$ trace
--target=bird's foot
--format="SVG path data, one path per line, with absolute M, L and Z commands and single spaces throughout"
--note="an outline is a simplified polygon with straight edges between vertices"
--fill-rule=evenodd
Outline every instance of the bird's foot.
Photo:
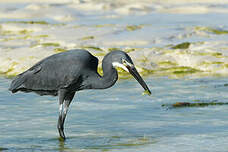
M 61 142 L 64 142 L 65 140 L 65 138 L 64 138 L 60 136 L 59 136 L 58 140 Z
M 63 124 L 64 125 L 62 122 L 62 117 L 60 116 L 58 121 L 58 125 L 57 126 L 60 137 L 62 140 L 65 140 L 64 128 Z
M 66 139 L 65 136 L 63 128 L 58 126 L 58 129 L 60 137 L 61 140 L 65 140 Z

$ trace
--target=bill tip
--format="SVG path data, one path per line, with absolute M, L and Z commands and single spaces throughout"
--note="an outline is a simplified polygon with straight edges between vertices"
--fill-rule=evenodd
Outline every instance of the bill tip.
M 151 95 L 151 91 L 150 90 L 146 90 L 141 94 L 146 95 Z

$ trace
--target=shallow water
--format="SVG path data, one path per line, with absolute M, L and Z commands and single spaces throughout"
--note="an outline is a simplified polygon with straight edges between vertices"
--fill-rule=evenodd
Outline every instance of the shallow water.
M 46 96 L 41 97 L 32 93 L 25 94 L 19 93 L 12 95 L 7 89 L 10 79 L 0 78 L 0 131 L 0 147 L 9 151 L 111 151 L 143 151 L 147 152 L 152 151 L 176 151 L 213 152 L 218 151 L 223 152 L 227 151 L 228 147 L 226 142 L 228 139 L 228 105 L 191 108 L 169 108 L 160 106 L 164 104 L 179 102 L 192 102 L 196 101 L 207 102 L 215 101 L 222 102 L 227 102 L 228 97 L 227 93 L 228 89 L 227 86 L 228 78 L 222 78 L 180 79 L 169 79 L 165 77 L 149 77 L 146 80 L 152 91 L 152 96 L 145 96 L 141 95 L 143 90 L 134 79 L 118 81 L 114 87 L 104 90 L 90 90 L 78 92 L 71 106 L 65 125 L 65 130 L 67 138 L 65 142 L 58 141 L 58 134 L 56 126 L 58 113 L 58 105 L 57 98 Z

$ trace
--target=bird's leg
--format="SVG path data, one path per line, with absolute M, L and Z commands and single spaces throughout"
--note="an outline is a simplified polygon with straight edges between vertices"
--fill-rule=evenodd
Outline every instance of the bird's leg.
M 59 111 L 60 109 L 58 124 L 58 128 L 60 136 L 64 139 L 65 139 L 64 128 L 64 124 L 65 120 L 69 107 L 70 104 L 75 94 L 75 92 L 70 92 L 72 93 L 65 93 L 65 97 L 63 102 L 60 102 L 60 106 Z
M 64 128 L 64 124 L 67 113 L 71 102 L 75 94 L 75 92 L 74 92 L 67 94 L 67 95 L 63 104 L 63 108 L 64 108 L 62 111 L 62 126 L 60 127 Z
M 59 93 L 59 117 L 57 126 L 59 133 L 60 137 L 63 139 L 65 139 L 65 135 L 63 130 L 64 130 L 62 122 L 63 108 L 63 104 L 66 94 L 66 90 L 64 89 L 60 89 L 58 95 Z

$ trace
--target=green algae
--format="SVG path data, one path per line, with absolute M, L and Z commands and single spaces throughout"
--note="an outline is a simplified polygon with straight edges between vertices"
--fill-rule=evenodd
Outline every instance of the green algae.
M 188 49 L 191 44 L 192 43 L 187 42 L 183 42 L 183 43 L 173 46 L 172 49 Z
M 217 58 L 221 58 L 225 57 L 222 53 L 218 52 L 198 52 L 196 51 L 191 54 L 202 56 L 212 56 Z
M 108 48 L 108 52 L 119 50 L 121 49 L 119 48 Z
M 32 20 L 34 21 L 8 21 L 4 23 L 9 24 L 23 24 L 38 25 L 46 25 L 59 26 L 63 26 L 67 24 L 63 23 L 50 23 L 46 21 L 36 21 Z
M 123 68 L 116 67 L 116 69 L 118 72 L 118 77 L 121 79 L 128 79 L 133 78 L 132 75 L 122 69 Z M 97 72 L 101 75 L 103 75 L 103 70 L 101 66 L 98 66 Z
M 226 102 L 222 102 L 213 101 L 209 102 L 193 102 L 195 103 L 187 102 L 178 102 L 171 104 L 163 104 L 160 106 L 165 107 L 177 108 L 192 107 L 202 107 L 211 106 L 224 105 L 228 105 L 228 103 Z
M 163 66 L 177 66 L 177 63 L 169 61 L 162 61 L 158 63 L 158 65 Z
M 201 71 L 191 67 L 180 66 L 182 67 L 172 68 L 173 71 L 174 69 L 173 73 L 176 74 L 190 74 L 195 73 Z
M 165 68 L 161 68 L 160 71 L 167 72 L 168 73 L 172 73 L 177 75 L 182 74 L 190 74 L 198 72 L 199 72 L 201 71 L 194 68 L 185 66 L 176 66 L 178 67 Z
M 107 54 L 104 52 L 100 52 L 98 53 L 94 53 L 95 56 L 98 56 L 103 57 Z
M 39 35 L 33 36 L 29 34 L 24 35 L 26 36 L 20 36 L 16 37 L 18 36 L 13 36 L 6 38 L 5 38 L 0 41 L 4 41 L 19 40 L 23 40 L 32 39 L 36 39 L 45 38 L 49 36 L 47 35 Z
M 47 43 L 43 43 L 39 44 L 42 45 L 44 47 L 52 47 L 50 46 L 55 47 L 59 47 L 61 45 L 58 43 L 46 42 Z
M 211 56 L 213 56 L 217 58 L 221 58 L 224 57 L 222 53 L 218 52 L 213 52 L 215 53 L 211 53 Z
M 108 48 L 108 52 L 120 50 L 122 50 L 127 53 L 129 53 L 137 50 L 135 49 L 137 48 L 123 48 L 125 49 L 119 48 Z
M 152 70 L 144 68 L 139 68 L 141 69 L 140 74 L 143 76 L 147 76 L 152 74 L 156 74 L 156 70 Z
M 218 35 L 228 34 L 228 30 L 218 29 L 210 27 L 208 27 L 196 26 L 194 29 L 197 31 L 202 31 L 207 32 Z
M 174 53 L 179 54 L 177 55 L 182 54 L 192 55 L 203 56 L 212 56 L 218 58 L 223 58 L 227 56 L 222 55 L 224 54 L 220 52 L 216 52 L 202 51 L 192 51 L 188 49 L 184 49 L 180 51 L 179 50 L 175 50 L 175 53 L 174 50 L 164 50 L 163 52 L 167 54 Z
M 128 53 L 136 51 L 136 48 L 108 48 L 108 52 L 115 51 L 123 50 L 124 52 Z
M 23 30 L 18 31 L 18 34 L 29 34 L 34 31 L 29 30 L 31 31 L 25 29 Z
M 104 51 L 104 50 L 98 47 L 94 46 L 82 46 L 79 48 L 86 49 L 90 49 L 98 51 Z
M 7 151 L 9 149 L 1 147 L 0 146 L 0 151 Z
M 118 136 L 111 136 L 111 138 L 116 139 L 120 139 L 122 137 Z
M 19 64 L 18 62 L 14 61 L 9 64 L 9 68 L 5 71 L 0 71 L 0 73 L 7 76 L 8 77 L 12 77 L 20 73 L 17 73 L 13 72 L 15 68 L 15 66 Z
M 225 63 L 223 62 L 216 61 L 218 62 L 215 61 L 210 63 L 213 64 L 217 64 L 220 65 Z
M 174 66 L 176 65 L 172 66 L 172 65 L 169 67 L 163 67 L 161 66 L 155 67 L 152 69 L 148 69 L 141 67 L 140 68 L 140 74 L 143 76 L 153 75 L 160 76 L 166 76 L 171 77 L 180 78 L 190 75 L 194 75 L 192 74 L 197 75 L 195 74 L 200 75 L 200 74 L 203 75 L 203 71 L 201 71 L 197 69 L 191 67 L 183 66 Z
M 218 35 L 224 34 L 228 34 L 228 31 L 227 30 L 223 30 L 211 29 L 210 32 L 211 32 Z
M 143 56 L 139 59 L 137 60 L 143 63 L 148 63 L 149 62 L 147 57 L 145 56 Z
M 54 52 L 59 53 L 67 51 L 66 49 L 60 48 L 56 48 L 55 47 Z
M 24 35 L 26 36 L 18 37 L 11 37 L 3 39 L 3 41 L 7 41 L 16 40 L 24 40 L 31 39 L 33 37 L 30 35 Z
M 224 66 L 222 67 L 228 68 L 227 66 L 228 65 L 223 62 L 215 61 L 212 62 L 204 61 L 200 63 L 199 66 L 204 66 L 217 65 Z
M 133 31 L 141 29 L 143 26 L 141 25 L 128 25 L 127 27 L 126 25 L 126 30 L 129 31 Z
M 227 82 L 225 85 L 224 83 L 224 87 L 228 87 L 228 86 Z
M 94 36 L 87 36 L 85 37 L 79 39 L 81 40 L 91 40 L 95 38 Z
M 27 24 L 37 24 L 48 25 L 49 23 L 45 21 L 9 21 L 6 23 L 14 23 Z
M 40 41 L 37 41 L 37 43 L 30 46 L 32 48 L 37 46 L 48 47 L 60 47 L 60 44 L 59 43 L 51 42 L 40 43 Z
M 126 48 L 123 50 L 127 53 L 133 52 L 137 50 L 134 48 Z
M 33 36 L 33 38 L 47 38 L 49 36 L 47 35 L 35 35 L 37 36 Z
M 4 36 L 17 35 L 24 35 L 29 34 L 33 32 L 32 30 L 28 30 L 25 29 L 17 31 L 4 30 L 0 31 L 0 35 Z
M 139 137 L 141 138 L 134 139 L 127 141 L 119 142 L 111 144 L 107 144 L 96 146 L 87 147 L 87 149 L 93 150 L 97 150 L 108 151 L 114 149 L 120 149 L 120 150 L 126 147 L 133 147 L 131 148 L 136 147 L 143 146 L 156 143 L 158 142 L 156 141 L 146 137 Z M 119 136 L 118 140 L 122 139 Z
M 99 66 L 98 65 L 97 72 L 101 75 L 103 75 L 103 69 Z
M 98 24 L 94 26 L 97 28 L 110 27 L 116 26 L 113 24 Z
M 138 138 L 134 140 L 131 140 L 125 143 L 119 143 L 111 145 L 111 147 L 131 147 L 142 146 L 150 144 L 156 143 L 156 141 L 154 141 L 148 138 L 144 137 L 140 138 Z

